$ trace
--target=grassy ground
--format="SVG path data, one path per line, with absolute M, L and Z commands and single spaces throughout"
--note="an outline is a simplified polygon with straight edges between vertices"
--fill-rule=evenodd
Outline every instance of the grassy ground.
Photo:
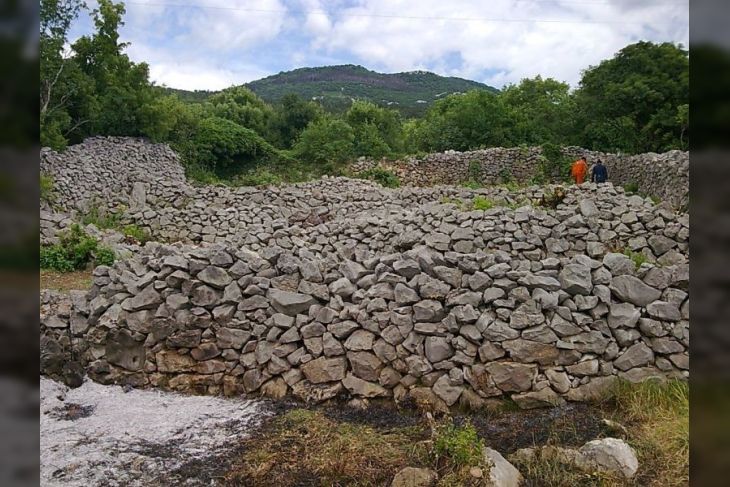
M 61 272 L 50 270 L 40 270 L 40 289 L 52 289 L 65 292 L 72 290 L 85 290 L 91 287 L 92 279 L 92 270 L 68 272 Z
M 486 468 L 474 453 L 481 443 L 493 447 L 506 456 L 520 448 L 537 445 L 579 446 L 591 439 L 609 436 L 622 437 L 636 450 L 640 465 L 636 478 L 630 482 L 604 475 L 583 473 L 544 455 L 529 463 L 515 464 L 524 476 L 526 486 L 688 486 L 689 465 L 688 446 L 688 385 L 684 382 L 668 382 L 664 384 L 648 383 L 640 385 L 618 384 L 613 397 L 599 404 L 570 404 L 564 408 L 522 411 L 507 407 L 473 412 L 457 412 L 451 417 L 429 421 L 412 409 L 397 409 L 384 403 L 375 403 L 365 410 L 352 409 L 341 403 L 309 409 L 295 408 L 275 418 L 252 438 L 246 441 L 224 477 L 225 485 L 268 486 L 375 486 L 388 485 L 396 472 L 406 466 L 431 468 L 439 473 L 439 486 L 484 486 L 484 475 L 479 479 L 474 467 L 486 474 Z M 614 431 L 603 422 L 604 417 L 625 426 L 625 433 Z

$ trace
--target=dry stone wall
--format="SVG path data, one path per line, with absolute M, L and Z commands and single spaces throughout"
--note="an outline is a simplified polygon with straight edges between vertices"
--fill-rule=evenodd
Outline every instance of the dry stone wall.
M 430 154 L 420 158 L 412 157 L 395 161 L 362 159 L 351 165 L 355 175 L 379 165 L 394 171 L 404 184 L 412 186 L 431 186 L 441 184 L 459 185 L 471 180 L 470 165 L 478 166 L 478 181 L 484 185 L 499 184 L 507 174 L 519 183 L 528 183 L 535 174 L 540 165 L 542 151 L 540 147 L 528 148 L 496 148 L 462 152 L 452 151 Z M 610 179 L 616 185 L 636 184 L 641 192 L 672 204 L 676 207 L 687 207 L 689 191 L 689 152 L 673 151 L 662 154 L 620 155 L 590 151 L 575 147 L 568 147 L 563 150 L 565 155 L 575 158 L 585 155 L 591 165 L 599 158 L 606 164 Z

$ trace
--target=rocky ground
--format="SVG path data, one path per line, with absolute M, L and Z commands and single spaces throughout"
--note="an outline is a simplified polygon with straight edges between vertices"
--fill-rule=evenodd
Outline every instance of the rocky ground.
M 215 458 L 231 450 L 271 413 L 268 403 L 210 397 L 187 396 L 150 390 L 126 390 L 117 386 L 103 386 L 88 380 L 79 388 L 72 389 L 46 378 L 40 377 L 40 416 L 41 486 L 120 486 L 169 485 L 170 476 L 176 471 L 198 463 L 193 476 L 183 480 L 183 485 L 206 485 L 214 469 L 206 465 L 205 459 Z

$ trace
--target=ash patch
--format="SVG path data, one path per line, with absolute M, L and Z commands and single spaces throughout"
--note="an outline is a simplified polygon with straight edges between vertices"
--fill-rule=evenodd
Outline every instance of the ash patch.
M 564 406 L 546 409 L 520 410 L 491 415 L 472 414 L 455 416 L 455 422 L 462 423 L 469 420 L 475 428 L 479 436 L 484 439 L 488 445 L 497 445 L 501 454 L 509 454 L 519 449 L 537 445 L 556 444 L 564 446 L 580 446 L 586 442 L 606 435 L 608 431 L 597 408 L 584 403 L 570 403 Z
M 367 425 L 377 429 L 385 429 L 404 428 L 417 426 L 422 423 L 422 419 L 415 409 L 398 408 L 392 402 L 386 401 L 374 401 L 369 404 L 367 408 L 363 409 L 352 407 L 343 402 L 339 402 L 318 408 L 327 418 L 337 421 Z
M 55 408 L 47 413 L 52 417 L 63 420 L 74 421 L 91 416 L 95 410 L 95 406 L 76 404 L 78 403 L 68 403 L 62 406 Z

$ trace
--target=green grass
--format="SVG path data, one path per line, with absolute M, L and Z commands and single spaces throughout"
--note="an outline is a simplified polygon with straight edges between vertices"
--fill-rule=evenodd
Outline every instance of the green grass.
M 475 429 L 471 424 L 467 423 L 462 426 L 457 426 L 453 424 L 445 424 L 437 428 L 434 443 L 434 453 L 439 457 L 447 457 L 453 465 L 457 467 L 478 465 L 482 460 L 482 450 L 484 446 L 483 441 L 479 438 Z
M 374 181 L 387 188 L 399 188 L 401 183 L 399 179 L 392 171 L 379 167 L 376 167 L 363 172 L 358 176 L 362 179 L 368 179 Z
M 629 182 L 631 183 L 628 183 L 623 186 L 625 193 L 630 194 L 634 194 L 638 193 L 639 188 L 637 183 L 633 182 Z
M 640 268 L 642 264 L 648 261 L 646 256 L 639 252 L 635 252 L 628 248 L 626 248 L 623 253 L 633 261 L 636 269 Z
M 49 203 L 53 201 L 54 181 L 53 177 L 49 175 L 41 173 L 40 176 L 40 199 Z
M 122 225 L 123 212 L 100 211 L 99 206 L 100 205 L 92 204 L 90 209 L 86 213 L 82 215 L 80 220 L 83 225 L 87 225 L 92 224 L 100 229 L 120 229 Z
M 488 210 L 495 207 L 496 205 L 494 201 L 485 197 L 481 196 L 475 196 L 472 202 L 472 206 L 474 210 Z

